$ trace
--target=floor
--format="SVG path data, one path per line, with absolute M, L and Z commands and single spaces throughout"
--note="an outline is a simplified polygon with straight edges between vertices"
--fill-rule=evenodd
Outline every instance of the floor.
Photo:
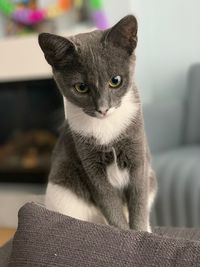
M 11 228 L 0 228 L 0 246 L 1 246 L 14 236 L 14 234 L 16 230 Z

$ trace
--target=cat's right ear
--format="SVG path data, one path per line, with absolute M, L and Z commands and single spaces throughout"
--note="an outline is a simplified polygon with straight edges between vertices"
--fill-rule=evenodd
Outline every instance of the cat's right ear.
M 65 67 L 68 64 L 73 60 L 76 49 L 75 45 L 69 40 L 63 37 L 57 35 L 46 33 L 41 33 L 40 35 L 39 33 L 38 41 L 41 48 L 47 61 L 53 68 L 58 69 Z

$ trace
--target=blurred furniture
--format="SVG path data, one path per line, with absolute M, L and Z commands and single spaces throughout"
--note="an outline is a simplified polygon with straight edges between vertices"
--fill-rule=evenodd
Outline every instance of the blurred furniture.
M 56 141 L 58 133 L 58 128 L 63 120 L 64 115 L 62 110 L 63 102 L 62 98 L 53 79 L 36 80 L 27 80 L 15 82 L 0 82 L 0 114 L 5 114 L 4 116 L 0 116 L 0 123 L 1 127 L 0 132 L 0 182 L 40 182 L 38 183 L 46 182 L 49 171 L 50 163 L 51 153 Z
M 167 225 L 177 226 L 200 227 L 200 64 L 196 64 L 190 68 L 188 78 L 188 84 L 186 92 L 185 99 L 179 101 L 175 98 L 174 102 L 162 103 L 155 103 L 144 107 L 145 126 L 149 143 L 153 156 L 153 163 L 158 179 L 159 190 L 152 216 L 155 224 L 169 226 Z

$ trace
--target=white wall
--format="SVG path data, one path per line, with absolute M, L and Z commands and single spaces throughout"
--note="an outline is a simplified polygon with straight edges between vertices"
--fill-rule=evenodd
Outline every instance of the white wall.
M 196 62 L 200 62 L 200 0 L 169 0 L 165 1 L 161 0 L 118 0 L 104 0 L 105 4 L 105 8 L 110 22 L 112 24 L 116 23 L 120 18 L 130 13 L 135 14 L 139 21 L 139 41 L 137 51 L 137 56 L 136 79 L 145 102 L 157 99 L 161 99 L 165 101 L 170 101 L 175 98 L 182 98 L 187 85 L 187 72 L 190 65 Z
M 137 15 L 139 22 L 139 42 L 137 52 L 137 68 L 136 77 L 142 92 L 143 99 L 146 101 L 153 99 L 160 99 L 167 101 L 174 99 L 175 97 L 182 98 L 187 84 L 187 75 L 188 69 L 193 63 L 200 62 L 200 17 L 199 13 L 200 9 L 200 0 L 167 0 L 169 1 L 153 0 L 149 1 L 143 0 L 133 0 L 131 6 L 131 10 Z
M 133 0 L 103 0 L 104 8 L 109 24 L 112 25 L 114 24 L 124 16 L 125 16 L 130 13 L 131 13 L 132 5 Z

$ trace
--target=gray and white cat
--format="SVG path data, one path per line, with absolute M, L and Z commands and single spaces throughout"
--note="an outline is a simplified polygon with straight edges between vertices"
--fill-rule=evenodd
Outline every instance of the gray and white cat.
M 151 206 L 155 195 L 157 186 L 155 177 L 151 167 L 148 147 L 145 136 L 140 100 L 133 76 L 135 64 L 135 56 L 134 51 L 137 44 L 137 22 L 135 16 L 129 15 L 120 20 L 114 27 L 104 31 L 97 30 L 89 33 L 79 34 L 68 38 L 46 33 L 39 34 L 39 43 L 47 61 L 52 67 L 54 78 L 64 99 L 65 107 L 66 121 L 59 139 L 53 153 L 52 163 L 46 195 L 46 204 L 48 208 L 78 219 L 94 222 L 106 223 L 122 229 L 130 229 L 150 231 L 149 215 Z

